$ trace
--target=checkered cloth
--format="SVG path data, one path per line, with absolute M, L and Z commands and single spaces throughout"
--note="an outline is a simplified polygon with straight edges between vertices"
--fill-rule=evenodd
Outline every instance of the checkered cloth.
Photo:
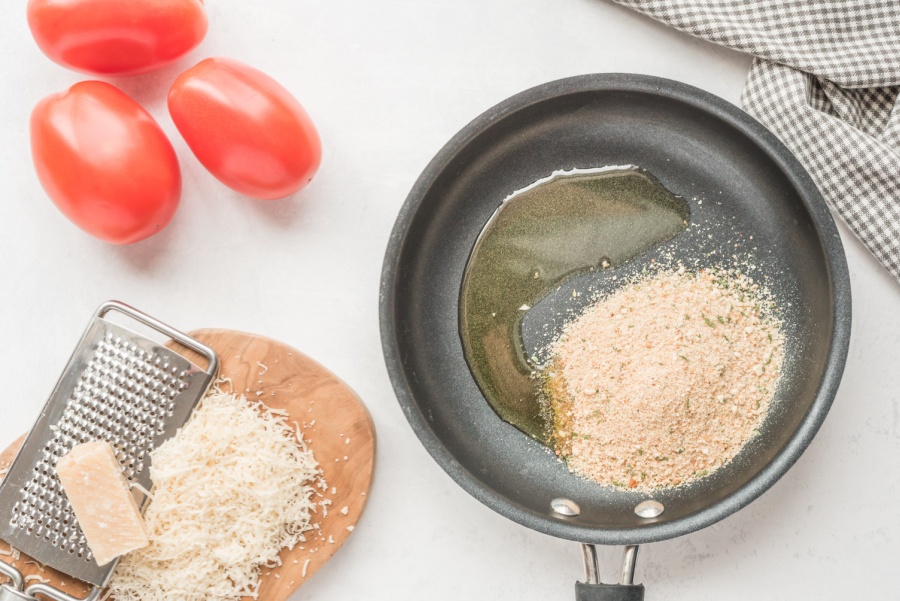
M 793 151 L 810 173 L 830 206 L 838 212 L 870 251 L 895 277 L 900 280 L 900 107 L 900 31 L 900 0 L 615 0 L 687 33 L 755 55 L 742 97 L 743 108 L 769 128 Z

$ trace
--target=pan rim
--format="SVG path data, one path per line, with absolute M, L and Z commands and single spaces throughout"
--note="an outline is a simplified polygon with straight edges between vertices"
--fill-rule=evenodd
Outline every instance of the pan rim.
M 786 473 L 809 445 L 821 426 L 836 396 L 848 354 L 851 324 L 851 298 L 849 274 L 842 243 L 832 215 L 812 178 L 798 160 L 778 138 L 750 115 L 722 98 L 688 84 L 654 76 L 622 73 L 595 73 L 559 79 L 530 88 L 493 106 L 466 125 L 445 144 L 420 174 L 401 208 L 389 238 L 382 269 L 379 315 L 383 355 L 392 385 L 403 412 L 423 446 L 448 475 L 467 492 L 492 510 L 517 523 L 548 535 L 579 542 L 616 545 L 655 542 L 687 534 L 714 524 L 756 500 Z M 433 431 L 419 408 L 407 381 L 395 334 L 394 308 L 397 276 L 408 230 L 430 188 L 459 152 L 491 125 L 532 105 L 568 95 L 591 92 L 644 93 L 687 104 L 725 122 L 751 139 L 781 170 L 798 192 L 803 205 L 810 216 L 823 250 L 833 302 L 832 332 L 824 374 L 810 409 L 789 440 L 760 472 L 736 491 L 696 512 L 669 522 L 619 529 L 593 528 L 530 511 L 492 489 L 461 465 Z

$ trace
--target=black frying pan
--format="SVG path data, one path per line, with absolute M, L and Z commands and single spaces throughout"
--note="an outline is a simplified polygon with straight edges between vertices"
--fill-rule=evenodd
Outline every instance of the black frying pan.
M 388 246 L 383 271 L 380 316 L 384 356 L 399 402 L 417 435 L 436 461 L 468 492 L 500 514 L 539 532 L 584 543 L 636 545 L 686 534 L 719 521 L 758 497 L 789 469 L 813 438 L 834 399 L 847 355 L 851 319 L 850 288 L 845 258 L 836 228 L 820 194 L 802 166 L 770 132 L 738 108 L 710 94 L 684 84 L 647 76 L 599 73 L 541 85 L 506 100 L 471 122 L 438 153 L 418 179 L 399 215 Z M 626 164 L 647 168 L 670 190 L 688 199 L 693 217 L 716 241 L 729 245 L 735 226 L 758 243 L 754 257 L 763 267 L 761 275 L 783 312 L 787 344 L 784 377 L 761 433 L 729 464 L 691 485 L 650 495 L 605 488 L 572 475 L 546 448 L 498 418 L 484 399 L 467 366 L 459 334 L 459 294 L 464 268 L 478 234 L 504 197 L 556 170 Z M 635 598 L 644 593 L 642 587 L 589 584 L 578 584 L 580 599 Z M 665 508 L 657 518 L 639 517 L 634 508 L 651 497 Z M 579 513 L 567 517 L 550 506 L 559 498 L 574 501 Z M 691 243 L 673 246 L 672 252 L 686 259 L 693 252 Z

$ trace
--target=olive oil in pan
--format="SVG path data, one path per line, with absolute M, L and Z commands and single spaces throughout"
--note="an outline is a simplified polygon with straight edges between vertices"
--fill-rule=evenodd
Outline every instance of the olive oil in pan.
M 485 398 L 501 418 L 544 444 L 550 444 L 550 431 L 540 397 L 540 382 L 532 376 L 539 368 L 527 355 L 522 341 L 521 324 L 528 309 L 573 276 L 595 268 L 614 268 L 685 231 L 689 213 L 687 203 L 664 188 L 652 175 L 638 168 L 628 166 L 558 172 L 510 195 L 497 209 L 477 239 L 464 273 L 460 302 L 460 332 L 468 365 Z

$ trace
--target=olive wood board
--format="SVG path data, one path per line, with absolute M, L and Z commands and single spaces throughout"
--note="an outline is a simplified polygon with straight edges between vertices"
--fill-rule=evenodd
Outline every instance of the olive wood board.
M 189 335 L 214 349 L 220 358 L 219 377 L 228 379 L 221 384 L 222 390 L 242 393 L 250 400 L 260 400 L 273 409 L 283 409 L 289 414 L 288 423 L 299 425 L 305 440 L 322 469 L 328 488 L 313 499 L 332 501 L 324 508 L 319 506 L 313 520 L 319 527 L 307 533 L 307 542 L 280 553 L 282 565 L 273 569 L 263 568 L 258 600 L 263 601 L 283 601 L 329 560 L 353 531 L 365 507 L 374 469 L 375 433 L 370 413 L 354 391 L 328 370 L 302 353 L 277 341 L 261 336 L 220 329 L 200 329 Z M 50 568 L 42 568 L 24 553 L 14 562 L 9 555 L 9 546 L 0 541 L 0 559 L 17 567 L 25 577 L 35 576 L 64 591 L 80 598 L 89 592 L 89 586 Z M 0 468 L 8 467 L 24 441 L 24 434 L 0 454 Z M 197 357 L 179 346 L 179 351 L 198 361 Z M 39 580 L 30 578 L 26 585 Z

